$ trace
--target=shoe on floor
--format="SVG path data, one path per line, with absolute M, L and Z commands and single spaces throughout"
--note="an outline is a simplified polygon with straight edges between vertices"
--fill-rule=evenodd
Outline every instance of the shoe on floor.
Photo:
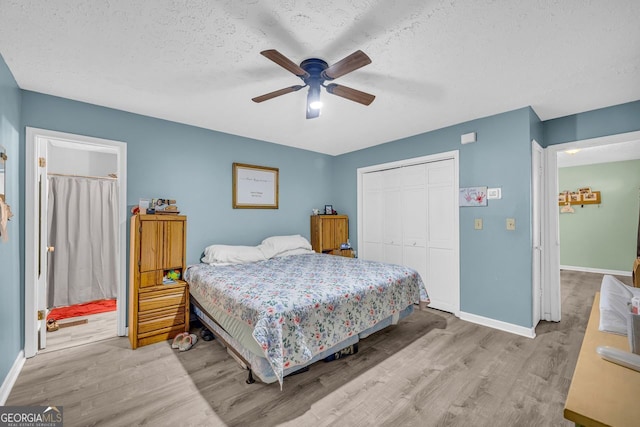
M 180 343 L 179 350 L 182 351 L 186 351 L 193 347 L 196 343 L 198 339 L 196 335 L 194 334 L 190 334 L 185 337 Z
M 51 332 L 56 331 L 59 329 L 59 325 L 55 319 L 51 318 L 52 319 L 48 319 L 46 323 L 47 332 Z
M 189 334 L 188 332 L 184 332 L 177 335 L 176 335 L 173 341 L 171 346 L 173 349 L 177 349 L 180 348 L 180 345 L 183 340 L 190 335 Z

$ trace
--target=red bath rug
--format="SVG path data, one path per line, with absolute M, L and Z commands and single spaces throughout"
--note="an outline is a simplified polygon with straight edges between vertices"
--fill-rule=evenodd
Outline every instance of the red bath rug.
M 57 320 L 88 315 L 114 311 L 116 310 L 116 299 L 110 299 L 108 300 L 100 300 L 69 306 L 55 308 L 50 311 L 46 319 L 53 319 Z

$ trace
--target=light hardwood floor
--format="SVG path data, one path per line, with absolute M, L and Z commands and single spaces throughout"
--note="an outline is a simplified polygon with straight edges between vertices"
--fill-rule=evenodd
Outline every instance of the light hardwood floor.
M 277 384 L 245 384 L 246 374 L 216 341 L 200 341 L 188 352 L 172 350 L 168 341 L 131 351 L 127 338 L 116 338 L 40 355 L 27 361 L 9 397 L 7 405 L 63 405 L 65 426 L 90 425 L 126 426 L 141 425 L 166 426 L 188 425 L 273 426 L 277 425 L 306 426 L 344 425 L 353 426 L 571 426 L 561 415 L 595 292 L 599 289 L 602 275 L 562 271 L 562 322 L 541 322 L 536 329 L 537 338 L 531 339 L 461 321 L 450 314 L 432 310 L 418 311 L 403 321 L 362 341 L 357 355 L 329 363 L 320 362 L 312 365 L 309 372 L 285 378 L 283 391 Z
M 59 324 L 83 320 L 87 320 L 87 323 L 66 327 L 62 327 L 55 331 L 47 332 L 46 342 L 46 349 L 40 351 L 42 353 L 49 352 L 91 343 L 115 337 L 117 336 L 117 311 L 108 312 L 59 320 Z

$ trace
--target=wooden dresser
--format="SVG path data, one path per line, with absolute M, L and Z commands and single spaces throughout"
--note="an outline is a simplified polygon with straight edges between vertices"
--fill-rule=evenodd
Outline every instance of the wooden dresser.
M 131 218 L 130 231 L 129 328 L 129 337 L 132 348 L 170 339 L 181 332 L 189 330 L 189 295 L 187 283 L 182 279 L 186 266 L 186 216 L 178 215 L 157 215 L 135 215 Z M 163 284 L 163 279 L 170 270 L 180 272 L 180 279 L 170 284 Z
M 313 250 L 319 253 L 325 253 L 342 256 L 353 257 L 353 250 L 341 250 L 340 245 L 347 242 L 349 238 L 348 219 L 348 215 L 312 215 L 310 220 L 311 230 L 311 243 Z

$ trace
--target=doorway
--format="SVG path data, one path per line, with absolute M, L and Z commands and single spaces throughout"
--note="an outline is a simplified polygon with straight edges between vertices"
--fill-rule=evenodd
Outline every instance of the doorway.
M 47 297 L 47 282 L 50 274 L 49 261 L 56 250 L 48 244 L 50 213 L 53 208 L 48 203 L 50 172 L 54 172 L 56 179 L 61 177 L 90 185 L 102 185 L 102 181 L 114 180 L 109 187 L 113 193 L 111 203 L 114 207 L 112 214 L 112 256 L 108 267 L 112 289 L 108 293 L 117 300 L 115 315 L 110 322 L 97 322 L 112 330 L 104 332 L 111 336 L 126 335 L 126 181 L 126 143 L 32 128 L 26 129 L 25 227 L 25 356 L 30 358 L 47 347 L 47 314 L 52 302 Z M 100 164 L 108 165 L 109 173 L 100 172 Z M 91 331 L 86 336 L 102 336 Z
M 608 146 L 612 148 L 598 153 L 600 161 L 595 163 L 604 163 L 631 159 L 630 152 L 623 150 L 613 150 L 614 145 L 630 143 L 640 144 L 640 131 L 638 131 L 554 145 L 545 148 L 545 182 L 546 192 L 544 204 L 544 246 L 543 253 L 544 277 L 542 282 L 541 319 L 549 321 L 561 321 L 560 264 L 560 248 L 559 215 L 557 196 L 559 190 L 558 185 L 558 156 L 567 150 L 578 149 L 587 151 L 592 148 Z

